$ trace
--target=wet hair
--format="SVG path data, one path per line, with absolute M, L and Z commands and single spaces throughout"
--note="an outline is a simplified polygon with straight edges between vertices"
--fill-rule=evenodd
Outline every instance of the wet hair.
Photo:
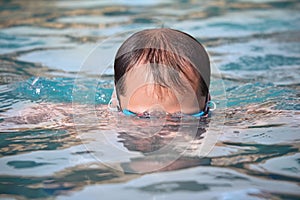
M 147 71 L 152 75 L 154 82 L 162 86 L 169 88 L 170 86 L 174 87 L 180 91 L 184 89 L 185 85 L 180 74 L 183 74 L 193 88 L 197 93 L 198 96 L 203 96 L 207 97 L 210 83 L 210 63 L 208 55 L 203 46 L 193 37 L 183 32 L 177 30 L 165 28 L 161 28 L 159 29 L 149 29 L 137 32 L 127 39 L 120 47 L 116 55 L 114 63 L 114 78 L 117 96 L 126 94 L 126 85 L 124 84 L 125 74 L 135 67 L 142 65 L 147 65 Z M 193 76 L 188 75 L 192 72 Z

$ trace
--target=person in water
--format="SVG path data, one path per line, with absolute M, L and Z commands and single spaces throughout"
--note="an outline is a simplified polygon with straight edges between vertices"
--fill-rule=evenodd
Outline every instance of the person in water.
M 209 110 L 210 96 L 209 92 L 210 80 L 210 62 L 208 54 L 200 42 L 188 34 L 177 30 L 166 28 L 160 28 L 156 29 L 149 29 L 140 31 L 134 34 L 130 37 L 122 44 L 117 53 L 114 62 L 114 76 L 115 90 L 109 104 L 109 108 L 121 111 L 126 115 L 133 116 L 148 116 L 157 113 L 189 115 L 196 117 L 207 116 Z
M 209 111 L 210 64 L 208 55 L 203 47 L 196 39 L 185 33 L 175 30 L 162 28 L 146 30 L 135 33 L 122 44 L 116 55 L 114 64 L 115 74 L 115 90 L 109 107 L 121 111 L 126 115 L 131 115 L 143 116 L 158 111 L 169 114 L 179 113 L 199 117 L 206 116 Z M 33 140 L 31 145 L 20 143 L 19 146 L 12 145 L 8 147 L 4 146 L 0 151 L 25 152 L 30 148 L 43 148 L 47 145 L 57 144 L 59 148 L 68 148 L 73 145 L 79 145 L 83 142 L 87 144 L 100 134 L 95 134 L 96 130 L 105 131 L 114 134 L 111 130 L 118 127 L 118 123 L 104 105 L 96 105 L 96 113 L 99 119 L 99 123 L 94 123 L 94 112 L 87 112 L 86 107 L 91 107 L 79 104 L 53 103 L 46 102 L 29 104 L 24 102 L 22 106 L 13 106 L 10 111 L 1 114 L 0 128 L 2 132 L 27 132 L 41 130 L 62 130 L 63 136 L 55 134 L 49 138 L 51 142 L 47 142 L 46 137 L 42 136 L 46 142 L 36 147 Z M 195 138 L 193 130 L 186 132 L 186 123 L 184 129 L 180 129 L 180 124 L 173 123 L 169 124 L 163 123 L 163 127 L 153 134 L 136 134 L 137 130 L 142 133 L 141 129 L 131 130 L 131 126 L 123 127 L 118 132 L 118 142 L 122 142 L 124 147 L 131 151 L 138 151 L 143 153 L 147 156 L 130 159 L 130 162 L 125 161 L 120 164 L 124 171 L 135 172 L 147 172 L 155 170 L 171 170 L 200 165 L 211 165 L 211 158 L 199 159 L 198 148 L 206 127 L 197 126 L 197 133 Z M 278 126 L 284 123 L 294 127 L 294 121 L 290 120 L 291 111 L 265 109 L 265 104 L 226 108 L 228 123 L 223 124 L 227 127 L 223 131 L 231 136 L 238 128 L 244 129 L 248 127 L 264 127 L 269 124 Z M 149 153 L 176 144 L 168 145 L 175 138 L 185 138 L 187 132 L 193 137 L 186 137 L 189 142 L 189 138 L 199 140 L 198 144 L 193 141 L 193 147 L 189 143 L 179 144 L 180 149 L 185 150 L 186 144 L 191 153 L 180 157 L 174 161 L 172 155 L 169 160 L 164 154 L 157 159 Z M 88 136 L 86 140 L 80 141 L 77 136 L 78 132 Z M 123 117 L 120 121 L 127 122 L 133 120 L 145 122 L 141 120 Z M 74 114 L 77 118 L 88 118 L 81 123 L 75 123 Z M 178 148 L 174 148 L 174 153 L 178 155 Z M 136 126 L 145 127 L 144 123 L 138 124 Z M 161 158 L 165 162 L 158 162 Z M 92 143 L 97 148 L 102 148 Z M 201 132 L 198 134 L 199 128 Z

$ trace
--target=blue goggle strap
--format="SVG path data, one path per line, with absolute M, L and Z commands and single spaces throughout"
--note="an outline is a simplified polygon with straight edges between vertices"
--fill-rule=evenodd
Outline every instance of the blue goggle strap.
M 123 109 L 122 111 L 124 115 L 129 116 L 136 116 L 136 113 L 130 111 L 126 109 Z

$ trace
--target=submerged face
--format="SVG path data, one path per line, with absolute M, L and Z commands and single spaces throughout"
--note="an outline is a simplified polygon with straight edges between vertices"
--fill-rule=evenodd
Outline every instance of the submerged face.
M 205 103 L 206 97 L 200 95 L 198 91 L 198 85 L 194 85 L 187 80 L 183 74 L 180 74 L 180 76 L 184 85 L 180 88 L 171 87 L 160 84 L 154 82 L 152 77 L 147 72 L 147 65 L 142 65 L 140 66 L 136 66 L 126 73 L 125 80 L 124 79 L 125 92 L 123 95 L 119 95 L 119 102 L 121 109 L 126 109 L 131 111 L 135 113 L 152 112 L 160 112 L 171 113 L 169 114 L 180 112 L 186 114 L 192 114 L 196 113 L 200 111 L 205 107 Z M 191 71 L 190 74 L 185 74 L 191 77 L 195 76 Z

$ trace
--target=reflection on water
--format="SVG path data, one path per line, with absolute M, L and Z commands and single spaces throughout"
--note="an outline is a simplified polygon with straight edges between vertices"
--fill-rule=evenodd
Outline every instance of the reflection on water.
M 158 131 L 149 136 L 149 132 L 138 131 L 138 128 L 144 127 L 151 122 L 128 118 L 108 112 L 106 106 L 101 106 L 96 108 L 98 119 L 94 126 L 83 124 L 73 123 L 72 112 L 75 106 L 70 104 L 58 104 L 42 103 L 31 105 L 21 106 L 7 115 L 1 124 L 2 136 L 6 144 L 1 147 L 2 156 L 1 167 L 5 172 L 1 177 L 2 182 L 5 186 L 2 191 L 6 194 L 12 194 L 24 196 L 31 198 L 33 187 L 36 192 L 34 197 L 43 197 L 69 194 L 73 191 L 81 190 L 88 185 L 98 185 L 118 183 L 125 183 L 116 189 L 134 190 L 138 186 L 128 187 L 127 182 L 144 176 L 135 173 L 158 171 L 171 171 L 193 167 L 214 166 L 237 169 L 243 173 L 266 180 L 273 179 L 275 185 L 281 183 L 274 181 L 288 181 L 290 185 L 280 191 L 296 195 L 288 189 L 297 187 L 291 183 L 298 182 L 299 163 L 297 161 L 299 148 L 294 140 L 298 137 L 299 122 L 290 120 L 293 115 L 299 118 L 299 114 L 283 111 L 277 111 L 255 106 L 244 109 L 238 108 L 228 109 L 227 128 L 209 156 L 199 157 L 197 153 L 199 146 L 205 137 L 205 121 L 200 122 L 197 129 L 196 135 L 188 135 L 187 129 L 179 131 L 178 121 L 169 121 Z M 142 186 L 138 189 L 149 193 L 165 193 L 169 194 L 173 191 L 206 191 L 212 188 L 233 187 L 231 182 L 218 183 L 223 175 L 216 178 L 211 177 L 203 182 L 199 182 L 197 177 L 178 177 L 175 181 L 157 179 L 153 184 L 150 180 L 149 185 Z M 162 154 L 156 152 L 169 144 L 176 136 L 179 142 Z M 241 175 L 234 175 L 229 179 L 224 180 L 253 182 L 253 178 L 237 178 Z M 86 112 L 85 105 L 77 105 L 82 111 L 78 115 L 88 120 L 89 116 Z M 275 162 L 274 166 L 281 166 L 279 170 L 264 164 L 266 162 Z M 191 121 L 185 121 L 184 126 L 192 128 L 196 126 Z M 278 130 L 278 134 L 272 127 L 284 127 L 285 132 Z M 17 189 L 19 181 L 23 183 L 24 190 Z M 15 114 L 19 112 L 19 116 L 7 116 Z M 263 173 L 262 169 L 266 169 L 269 173 Z M 216 112 L 211 118 L 218 117 Z M 286 159 L 285 163 L 281 163 L 281 159 Z M 276 192 L 271 187 L 269 192 Z M 136 123 L 133 129 L 131 123 Z M 23 154 L 31 151 L 29 155 Z M 289 158 L 284 157 L 295 154 Z M 39 173 L 34 169 L 40 169 Z M 24 173 L 28 175 L 20 177 Z M 120 119 L 124 120 L 122 125 Z M 282 140 L 282 144 L 277 142 Z M 189 149 L 180 149 L 186 147 Z M 209 133 L 213 133 L 212 129 Z M 259 189 L 256 193 L 260 193 Z
M 298 199 L 300 175 L 299 133 L 299 51 L 299 5 L 297 0 L 281 1 L 246 1 L 242 0 L 228 1 L 224 0 L 216 1 L 91 1 L 1 1 L 0 25 L 0 197 L 23 199 L 41 198 L 76 199 L 101 197 L 105 199 L 126 199 L 225 199 Z M 92 73 L 79 73 L 82 62 L 97 42 L 118 33 L 138 28 L 163 26 L 181 29 L 193 35 L 207 47 L 214 65 L 221 70 L 221 75 L 214 71 L 211 87 L 211 92 L 218 108 L 210 118 L 201 121 L 189 118 L 140 119 L 124 117 L 120 114 L 109 112 L 104 104 L 108 104 L 113 88 L 111 65 L 101 79 Z M 95 95 L 88 92 L 95 87 Z M 221 84 L 225 85 L 226 99 L 224 92 Z

